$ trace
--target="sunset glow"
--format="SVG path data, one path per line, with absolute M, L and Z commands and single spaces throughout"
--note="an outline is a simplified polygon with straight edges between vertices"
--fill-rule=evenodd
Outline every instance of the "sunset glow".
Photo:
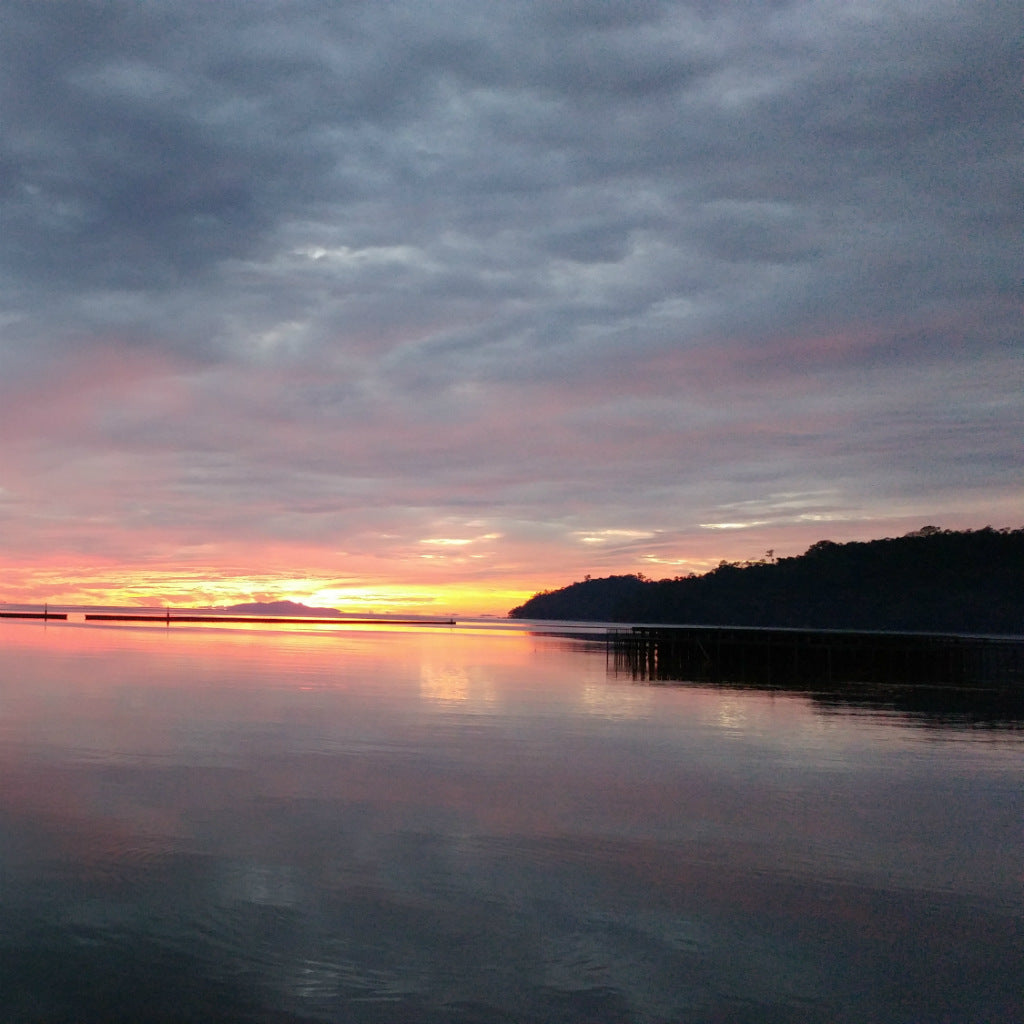
M 216 569 L 197 570 L 190 574 L 181 571 L 119 568 L 116 574 L 87 567 L 75 569 L 9 569 L 5 575 L 5 603 L 62 606 L 220 607 L 243 603 L 289 600 L 315 607 L 333 608 L 349 613 L 436 615 L 503 614 L 535 593 L 536 587 L 498 587 L 462 582 L 427 584 L 332 585 L 330 577 L 291 578 L 285 575 L 219 575 Z
M 100 5 L 10 3 L 0 44 L 4 106 L 4 214 L 0 263 L 0 603 L 209 606 L 284 599 L 354 611 L 501 615 L 536 592 L 581 578 L 640 572 L 654 578 L 704 572 L 720 562 L 799 554 L 816 541 L 897 536 L 931 523 L 947 529 L 1019 527 L 1024 506 L 1024 401 L 1019 284 L 1019 23 L 1010 6 L 898 3 L 497 5 L 268 3 L 251 5 L 116 0 Z

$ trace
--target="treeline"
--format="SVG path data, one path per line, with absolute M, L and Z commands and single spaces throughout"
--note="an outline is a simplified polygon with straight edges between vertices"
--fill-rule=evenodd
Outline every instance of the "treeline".
M 1024 528 L 951 531 L 928 526 L 902 537 L 862 542 L 836 543 L 822 539 L 801 555 L 775 559 L 770 551 L 760 561 L 722 564 L 705 574 L 653 581 L 640 574 L 587 579 L 558 590 L 539 593 L 508 614 L 513 618 L 622 622 L 1024 634 Z

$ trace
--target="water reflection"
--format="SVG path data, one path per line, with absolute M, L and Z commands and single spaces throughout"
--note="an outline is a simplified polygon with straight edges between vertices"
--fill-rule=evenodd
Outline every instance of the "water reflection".
M 644 690 L 632 690 L 620 687 L 610 687 L 604 681 L 590 683 L 584 686 L 581 696 L 582 710 L 589 714 L 612 719 L 640 719 L 648 717 L 651 710 L 651 700 Z
M 821 711 L 875 711 L 902 718 L 908 723 L 1000 729 L 1024 728 L 1024 640 L 786 631 L 700 628 L 644 629 L 613 632 L 606 644 L 611 675 L 657 685 L 684 684 L 805 694 Z
M 420 693 L 425 702 L 447 706 L 458 706 L 464 711 L 484 709 L 493 709 L 497 702 L 497 696 L 488 678 L 475 677 L 466 667 L 450 664 L 425 663 L 421 666 Z
M 462 1021 L 572 1022 L 1014 1020 L 1020 1005 L 1021 736 L 945 730 L 927 736 L 879 716 L 820 711 L 805 695 L 707 687 L 642 687 L 607 676 L 604 647 L 513 633 L 192 631 L 0 624 L 0 979 L 5 1021 Z

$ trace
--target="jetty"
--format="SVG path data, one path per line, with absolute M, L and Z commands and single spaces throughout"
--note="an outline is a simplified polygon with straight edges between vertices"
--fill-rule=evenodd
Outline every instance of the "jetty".
M 225 615 L 197 613 L 175 613 L 168 611 L 164 613 L 87 613 L 83 617 L 88 621 L 122 622 L 237 624 L 290 624 L 313 625 L 349 625 L 452 626 L 456 625 L 455 619 L 407 619 L 297 616 Z
M 41 612 L 23 611 L 0 611 L 0 618 L 34 619 L 41 620 L 67 620 L 68 616 L 67 613 L 52 612 L 45 610 Z
M 610 628 L 607 633 L 609 668 L 638 680 L 728 683 L 790 689 L 815 689 L 858 684 L 985 689 L 1024 694 L 1024 636 L 999 636 L 747 627 L 681 626 L 635 626 L 627 628 Z

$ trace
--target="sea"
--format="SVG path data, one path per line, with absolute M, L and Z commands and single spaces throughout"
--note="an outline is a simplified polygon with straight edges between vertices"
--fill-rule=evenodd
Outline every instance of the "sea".
M 0 1020 L 7 1024 L 206 1022 L 406 1024 L 800 1024 L 995 1024 L 1024 1022 L 1024 721 L 1020 715 L 907 710 L 895 700 L 670 680 L 651 682 L 618 668 L 599 628 L 497 620 L 440 625 L 107 623 L 72 614 L 67 621 L 0 619 Z

